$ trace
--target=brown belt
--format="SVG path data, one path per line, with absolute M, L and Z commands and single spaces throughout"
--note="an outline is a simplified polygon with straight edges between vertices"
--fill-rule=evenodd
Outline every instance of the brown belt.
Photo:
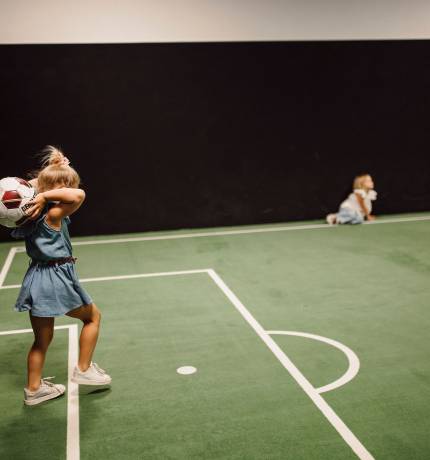
M 73 257 L 69 256 L 71 257 L 67 257 L 58 259 L 54 259 L 47 261 L 40 261 L 32 260 L 32 264 L 43 266 L 48 266 L 61 265 L 70 262 L 75 263 L 77 259 L 78 258 Z

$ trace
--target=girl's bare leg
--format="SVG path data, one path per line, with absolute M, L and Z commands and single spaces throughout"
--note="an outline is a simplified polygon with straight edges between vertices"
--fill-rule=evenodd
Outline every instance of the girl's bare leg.
M 97 342 L 101 317 L 100 312 L 95 304 L 93 303 L 88 305 L 82 306 L 67 313 L 68 316 L 79 319 L 84 323 L 81 331 L 79 343 L 80 347 L 78 366 L 81 371 L 86 371 L 90 365 L 95 347 Z
M 39 387 L 47 350 L 53 338 L 54 324 L 54 317 L 41 317 L 33 316 L 30 311 L 30 319 L 34 334 L 34 342 L 28 354 L 27 364 L 28 376 L 27 388 L 31 391 L 36 391 Z

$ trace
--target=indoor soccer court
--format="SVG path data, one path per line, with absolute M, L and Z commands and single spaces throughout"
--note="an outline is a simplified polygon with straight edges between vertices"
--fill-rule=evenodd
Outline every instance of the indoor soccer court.
M 430 248 L 429 244 L 430 216 L 424 213 L 382 217 L 363 226 L 329 226 L 318 221 L 123 235 L 73 238 L 79 278 L 102 312 L 102 327 L 95 359 L 114 378 L 110 389 L 80 389 L 69 381 L 66 396 L 33 408 L 22 405 L 26 354 L 32 341 L 27 314 L 12 311 L 28 258 L 19 242 L 1 243 L 0 369 L 0 459 L 291 459 L 426 459 L 429 451 L 430 372 L 428 362 Z M 72 366 L 77 356 L 78 322 L 64 316 L 56 321 L 56 334 L 48 354 L 45 373 L 59 383 L 68 383 L 68 365 Z

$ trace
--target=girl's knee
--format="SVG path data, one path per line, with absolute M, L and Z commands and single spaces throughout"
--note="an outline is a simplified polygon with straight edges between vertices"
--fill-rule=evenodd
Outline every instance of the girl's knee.
M 34 340 L 33 347 L 43 350 L 46 350 L 49 346 L 52 341 L 53 337 L 53 331 L 49 331 L 51 332 L 47 332 L 42 335 L 36 335 Z
M 95 304 L 91 303 L 92 304 L 83 305 L 80 307 L 65 314 L 74 318 L 79 319 L 85 324 L 96 323 L 100 323 L 101 315 L 99 310 Z
M 90 309 L 88 313 L 82 320 L 85 324 L 91 323 L 100 324 L 101 318 L 101 312 L 94 303 L 90 305 L 92 306 L 86 307 Z
M 100 311 L 94 303 L 93 312 L 93 317 L 95 322 L 99 324 L 101 321 L 101 313 Z

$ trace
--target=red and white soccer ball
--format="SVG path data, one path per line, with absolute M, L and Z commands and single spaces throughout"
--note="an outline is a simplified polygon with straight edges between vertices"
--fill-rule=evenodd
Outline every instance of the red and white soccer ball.
M 28 182 L 23 179 L 15 177 L 7 177 L 0 180 L 0 224 L 7 227 L 11 228 L 20 226 L 24 224 L 28 221 L 28 217 L 25 213 L 26 209 L 29 207 L 27 203 L 36 195 L 36 190 Z

